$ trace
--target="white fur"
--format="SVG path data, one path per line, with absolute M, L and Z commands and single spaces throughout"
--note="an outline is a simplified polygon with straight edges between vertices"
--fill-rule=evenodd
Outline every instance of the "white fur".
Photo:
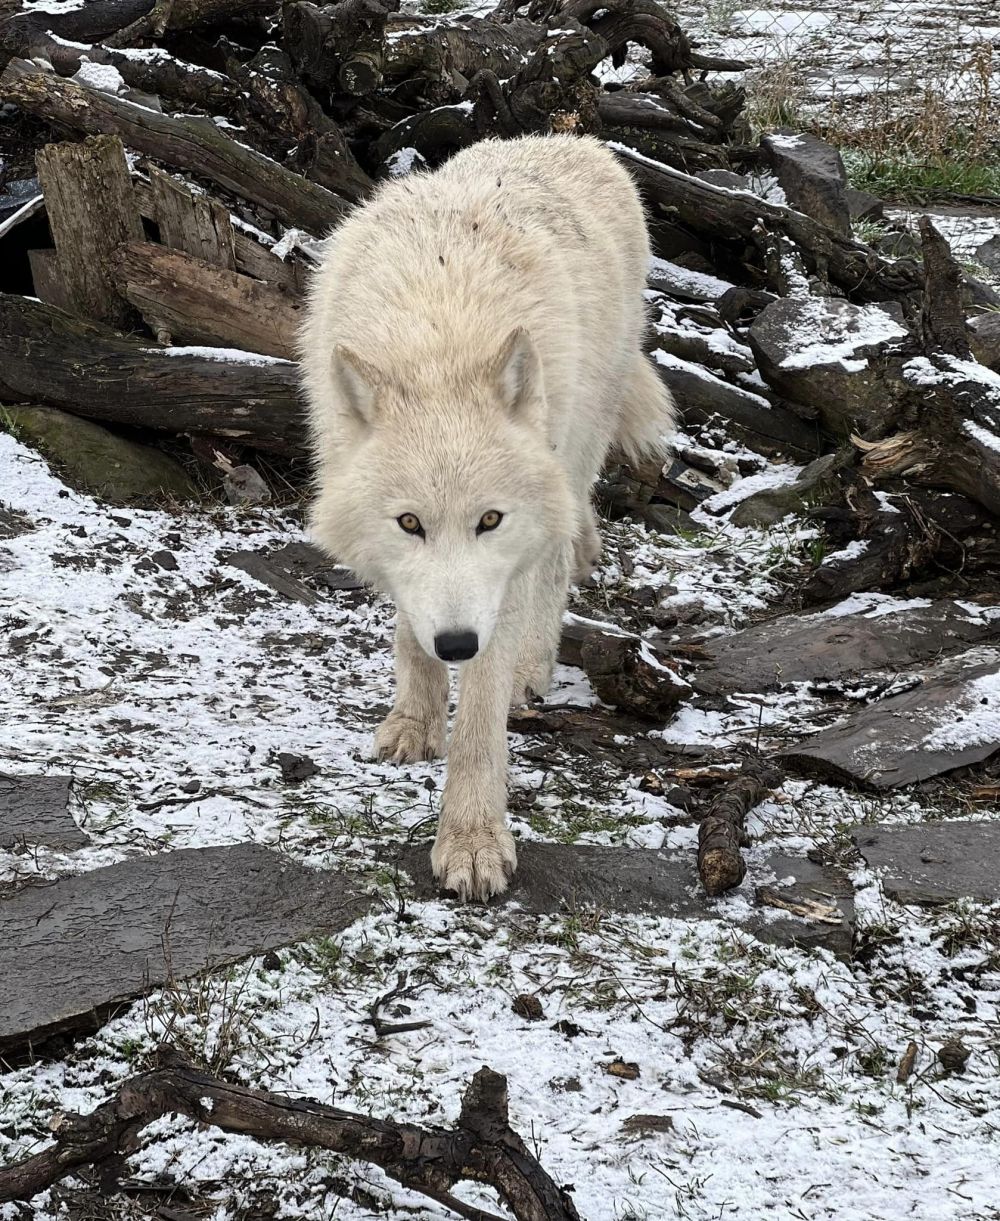
M 600 552 L 589 493 L 612 444 L 631 457 L 658 450 L 672 425 L 672 401 L 641 350 L 644 287 L 649 251 L 642 209 L 632 182 L 610 152 L 595 140 L 557 136 L 483 142 L 459 153 L 437 171 L 391 182 L 336 230 L 312 283 L 300 347 L 318 481 L 310 525 L 318 543 L 396 601 L 396 703 L 375 737 L 378 755 L 405 763 L 445 751 L 448 669 L 435 655 L 436 634 L 474 630 L 480 652 L 463 666 L 440 825 L 432 856 L 435 873 L 445 887 L 482 900 L 504 889 L 516 863 L 513 839 L 505 825 L 508 707 L 548 689 L 570 580 L 588 571 Z M 405 513 L 419 517 L 425 536 L 405 533 L 396 520 Z M 479 519 L 490 510 L 504 514 L 498 529 L 477 533 Z

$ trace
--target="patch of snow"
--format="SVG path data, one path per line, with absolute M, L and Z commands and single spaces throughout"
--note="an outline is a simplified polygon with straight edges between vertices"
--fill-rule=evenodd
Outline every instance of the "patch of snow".
M 865 554 L 870 545 L 870 539 L 856 539 L 847 544 L 844 548 L 827 554 L 823 560 L 823 565 L 854 560 Z
M 194 345 L 146 348 L 140 350 L 146 353 L 167 357 L 199 357 L 210 360 L 231 363 L 241 363 L 255 365 L 286 365 L 295 363 L 284 359 L 264 354 L 248 352 L 240 349 L 221 347 Z
M 789 335 L 789 341 L 795 348 L 780 363 L 782 368 L 801 369 L 819 365 L 839 364 L 850 372 L 859 372 L 867 367 L 867 358 L 857 356 L 859 349 L 902 341 L 909 336 L 908 330 L 876 305 L 857 306 L 842 315 L 830 313 L 823 299 L 809 297 L 795 333 Z
M 426 160 L 416 148 L 406 147 L 395 151 L 389 158 L 387 163 L 390 175 L 394 177 L 403 177 L 413 172 L 415 168 L 423 168 L 426 164 Z
M 990 673 L 967 681 L 954 701 L 945 707 L 933 710 L 933 715 L 939 722 L 927 731 L 918 749 L 949 751 L 958 751 L 985 744 L 994 743 L 1000 747 L 1000 673 Z
M 96 63 L 84 59 L 76 73 L 70 78 L 77 83 L 101 91 L 117 95 L 126 88 L 125 82 L 117 68 L 112 65 Z

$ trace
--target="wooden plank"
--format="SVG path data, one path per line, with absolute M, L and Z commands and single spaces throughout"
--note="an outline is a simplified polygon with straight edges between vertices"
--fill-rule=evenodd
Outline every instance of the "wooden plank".
M 168 247 L 185 252 L 215 266 L 235 271 L 236 263 L 234 233 L 228 210 L 222 204 L 208 196 L 196 195 L 183 184 L 152 165 L 149 169 L 151 192 L 161 240 Z
M 60 880 L 43 888 L 28 888 L 0 905 L 0 1054 L 24 1050 L 59 1032 L 95 1028 L 112 1009 L 169 981 L 180 980 L 266 950 L 345 928 L 370 907 L 359 886 L 340 875 L 310 869 L 253 843 L 233 846 L 182 850 L 127 861 Z
M 64 279 L 61 274 L 56 251 L 52 249 L 28 250 L 28 256 L 35 296 L 45 303 L 67 311 L 72 311 L 72 304 L 67 293 Z
M 84 317 L 124 327 L 133 319 L 132 311 L 117 290 L 111 267 L 112 254 L 121 243 L 143 239 L 142 223 L 134 198 L 122 141 L 115 135 L 100 135 L 75 143 L 48 144 L 37 154 L 36 164 L 57 256 L 58 271 L 70 309 Z
M 145 241 L 121 246 L 115 257 L 115 278 L 119 291 L 136 307 L 156 334 L 165 329 L 175 342 L 228 346 L 291 360 L 296 359 L 296 337 L 302 306 L 276 287 L 229 270 L 222 269 L 190 255 Z

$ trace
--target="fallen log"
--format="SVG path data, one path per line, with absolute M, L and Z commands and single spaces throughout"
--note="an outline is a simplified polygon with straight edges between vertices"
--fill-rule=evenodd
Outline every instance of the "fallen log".
M 765 798 L 769 791 L 781 783 L 782 775 L 778 768 L 759 759 L 745 759 L 739 776 L 729 784 L 713 799 L 699 825 L 698 844 L 698 871 L 703 886 L 708 896 L 717 896 L 739 885 L 745 876 L 746 868 L 741 849 L 749 844 L 745 823 L 747 814 Z
M 662 211 L 672 222 L 719 242 L 739 243 L 740 249 L 753 241 L 754 232 L 761 223 L 784 234 L 801 250 L 815 276 L 838 285 L 851 299 L 866 302 L 908 298 L 922 290 L 923 276 L 916 264 L 885 259 L 863 243 L 847 238 L 792 209 L 765 201 L 750 192 L 725 189 L 652 160 L 621 144 L 611 145 L 631 171 L 651 208 Z
M 197 116 L 171 117 L 43 71 L 27 61 L 14 59 L 0 75 L 0 98 L 63 128 L 92 134 L 111 133 L 119 135 L 127 146 L 187 172 L 206 177 L 248 201 L 257 204 L 288 225 L 301 227 L 320 235 L 344 216 L 351 206 L 346 199 L 282 167 L 278 163 L 228 138 L 210 118 Z
M 36 301 L 10 294 L 0 294 L 0 401 L 42 403 L 95 419 L 177 433 L 195 432 L 220 434 L 259 448 L 294 454 L 303 448 L 303 424 L 298 396 L 297 368 L 293 363 L 262 355 L 254 356 L 223 348 L 159 348 L 143 340 L 126 339 L 109 330 Z
M 274 286 L 233 271 L 221 269 L 190 255 L 148 242 L 132 242 L 119 247 L 113 259 L 113 275 L 119 292 L 140 312 L 150 327 L 164 341 L 238 348 L 253 353 L 262 353 L 292 361 L 296 360 L 296 336 L 301 305 Z
M 49 1122 L 56 1142 L 44 1151 L 0 1170 L 0 1202 L 28 1201 L 80 1167 L 101 1163 L 116 1155 L 135 1150 L 139 1133 L 157 1118 L 180 1113 L 201 1124 L 263 1140 L 324 1149 L 379 1166 L 390 1178 L 470 1221 L 500 1221 L 495 1215 L 465 1204 L 450 1194 L 456 1182 L 471 1181 L 491 1185 L 518 1221 L 581 1221 L 568 1191 L 557 1186 L 509 1125 L 506 1078 L 485 1067 L 477 1072 L 464 1095 L 458 1120 L 454 1128 L 427 1128 L 248 1088 L 204 1074 L 175 1052 L 164 1047 L 159 1053 L 157 1068 L 124 1081 L 114 1096 L 87 1115 L 61 1113 Z

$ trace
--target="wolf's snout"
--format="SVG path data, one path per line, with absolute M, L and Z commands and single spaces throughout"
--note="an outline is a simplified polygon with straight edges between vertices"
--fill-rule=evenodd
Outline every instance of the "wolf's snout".
M 438 633 L 434 639 L 435 650 L 439 658 L 447 662 L 456 662 L 467 661 L 476 655 L 479 647 L 478 634 L 472 631 Z

